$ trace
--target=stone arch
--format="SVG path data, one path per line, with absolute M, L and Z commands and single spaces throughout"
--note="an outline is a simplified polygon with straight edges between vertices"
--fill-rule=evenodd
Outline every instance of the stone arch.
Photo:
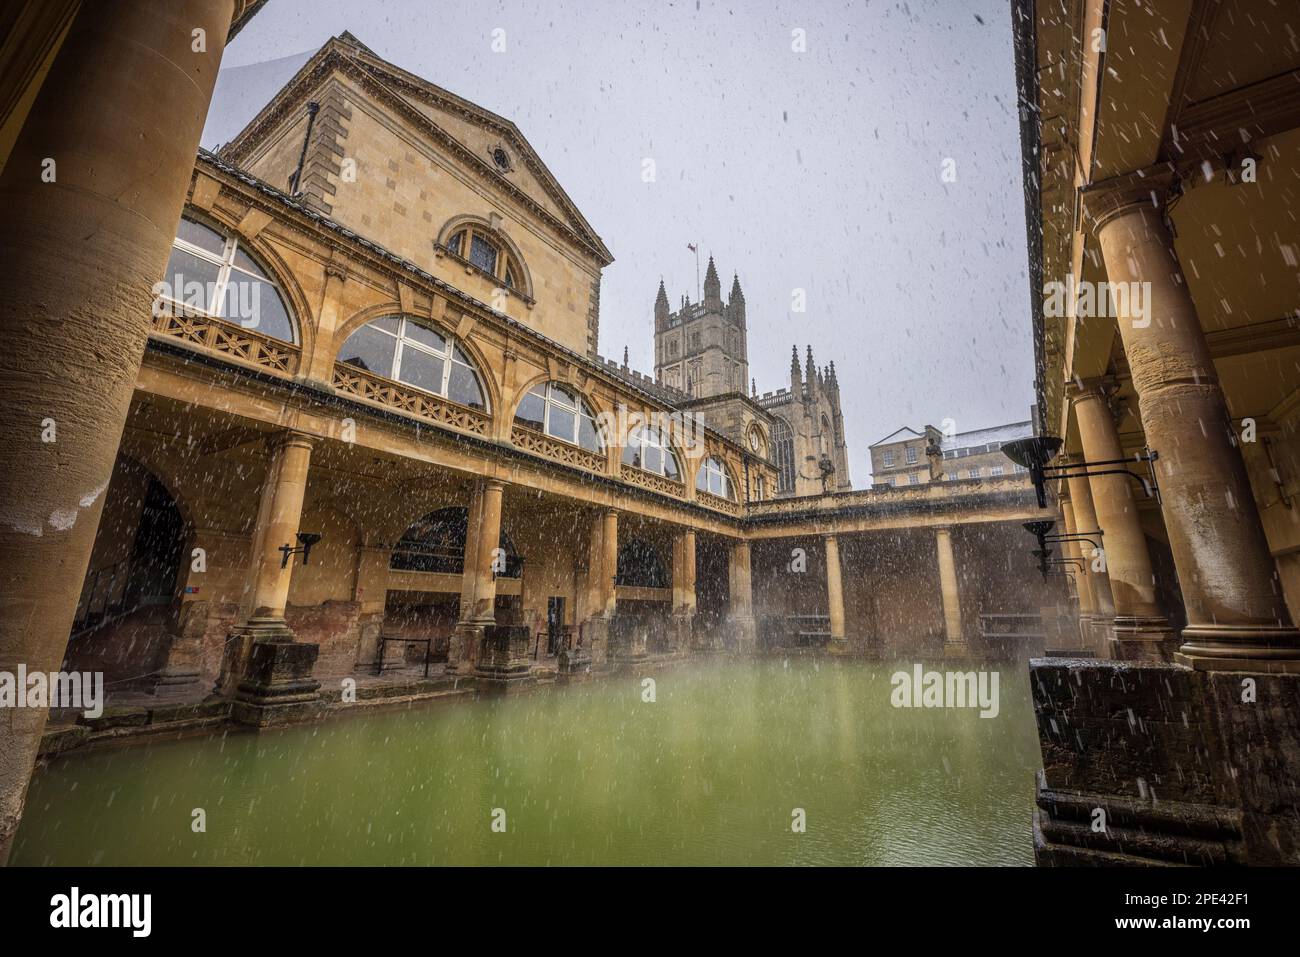
M 186 205 L 182 212 L 182 217 L 188 217 L 226 235 L 234 236 L 241 246 L 251 251 L 252 258 L 262 266 L 285 299 L 291 322 L 298 341 L 295 345 L 300 350 L 294 372 L 301 372 L 303 357 L 310 355 L 316 340 L 317 318 L 295 273 L 271 243 L 264 238 L 261 232 L 251 237 L 241 230 L 238 222 L 219 209 L 207 209 Z
M 449 240 L 459 231 L 471 226 L 486 233 L 490 238 L 500 243 L 518 266 L 521 273 L 520 286 L 516 291 L 530 300 L 534 299 L 534 287 L 529 267 L 518 244 L 499 226 L 494 226 L 489 219 L 473 214 L 459 214 L 449 219 L 439 231 L 435 244 L 442 249 L 447 249 Z M 466 254 L 460 258 L 469 259 Z

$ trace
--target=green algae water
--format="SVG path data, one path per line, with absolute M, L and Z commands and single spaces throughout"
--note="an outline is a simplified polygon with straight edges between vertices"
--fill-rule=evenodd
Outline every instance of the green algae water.
M 1035 771 L 1040 762 L 1025 665 L 1000 666 L 1000 710 L 995 718 L 980 718 L 976 709 L 893 708 L 890 676 L 912 665 L 768 659 L 749 662 L 696 663 L 656 673 L 652 702 L 640 678 L 616 678 L 503 699 L 454 702 L 346 717 L 261 735 L 231 733 L 72 755 L 41 769 L 33 780 L 11 863 L 23 865 L 1028 865 L 1033 863 L 1031 829 Z M 206 814 L 206 833 L 192 831 L 193 811 Z M 791 830 L 797 808 L 807 818 L 804 834 Z

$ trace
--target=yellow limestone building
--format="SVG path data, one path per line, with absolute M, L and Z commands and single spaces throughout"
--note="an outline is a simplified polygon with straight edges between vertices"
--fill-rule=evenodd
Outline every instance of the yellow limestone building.
M 850 491 L 845 467 L 829 482 L 782 487 L 774 458 L 774 410 L 744 393 L 742 376 L 696 411 L 646 376 L 597 356 L 601 274 L 612 254 L 513 124 L 379 58 L 348 34 L 328 41 L 220 155 L 195 151 L 224 46 L 260 4 L 180 0 L 166 4 L 30 4 L 18 28 L 33 56 L 4 98 L 0 246 L 17 277 L 0 310 L 9 345 L 0 355 L 10 399 L 4 429 L 6 523 L 0 531 L 8 613 L 0 618 L 0 671 L 102 670 L 117 695 L 152 692 L 150 727 L 166 724 L 164 701 L 202 702 L 205 716 L 263 724 L 336 703 L 347 680 L 471 687 L 711 653 L 814 645 L 856 654 L 987 654 L 982 623 L 992 614 L 1031 615 L 1062 600 L 1061 580 L 1022 588 L 1034 570 L 1018 522 L 1037 513 L 1023 478 L 881 491 Z M 46 722 L 43 710 L 6 711 L 10 747 L 0 753 L 0 859 L 8 851 Z M 52 152 L 59 158 L 57 183 L 32 174 Z M 123 50 L 152 51 L 133 71 L 123 70 Z M 115 105 L 111 117 L 85 91 L 88 80 Z M 207 32 L 207 50 L 190 49 L 196 23 Z
M 229 145 L 199 157 L 155 310 L 150 341 L 80 602 L 70 657 L 102 662 L 118 676 L 146 675 L 161 689 L 208 685 L 262 707 L 308 699 L 322 677 L 403 667 L 409 639 L 428 639 L 449 674 L 474 675 L 485 629 L 502 623 L 528 629 L 530 655 L 581 645 L 594 665 L 693 650 L 755 648 L 759 618 L 771 618 L 771 644 L 799 638 L 861 649 L 877 629 L 900 643 L 938 641 L 962 649 L 980 609 L 959 610 L 950 522 L 1005 521 L 1027 511 L 1025 482 L 931 495 L 882 520 L 868 494 L 785 496 L 771 453 L 771 416 L 741 390 L 746 413 L 739 427 L 719 415 L 716 401 L 694 418 L 691 399 L 597 355 L 600 273 L 612 255 L 513 124 L 389 64 L 346 33 L 328 42 Z M 934 602 L 900 614 L 905 592 L 843 583 L 848 561 L 900 586 L 911 571 L 937 577 Z M 846 529 L 897 526 L 889 545 L 909 556 L 902 564 L 849 538 L 841 550 L 833 525 L 847 517 Z M 754 608 L 752 548 L 762 553 L 763 598 Z M 249 674 L 297 673 L 283 694 Z M 944 520 L 936 503 L 953 503 L 961 516 Z M 319 537 L 304 557 L 298 533 Z

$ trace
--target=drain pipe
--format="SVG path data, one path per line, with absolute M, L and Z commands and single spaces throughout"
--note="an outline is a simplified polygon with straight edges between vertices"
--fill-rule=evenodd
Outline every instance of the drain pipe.
M 315 119 L 319 110 L 319 103 L 313 101 L 307 104 L 308 121 L 303 143 L 296 169 L 290 180 L 290 194 L 295 197 L 301 194 L 299 186 L 306 155 Z

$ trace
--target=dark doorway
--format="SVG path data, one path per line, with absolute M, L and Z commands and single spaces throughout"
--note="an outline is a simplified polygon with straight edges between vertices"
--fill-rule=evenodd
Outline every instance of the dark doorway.
M 548 598 L 547 615 L 547 656 L 554 656 L 564 649 L 563 632 L 565 599 L 560 596 L 552 596 Z

